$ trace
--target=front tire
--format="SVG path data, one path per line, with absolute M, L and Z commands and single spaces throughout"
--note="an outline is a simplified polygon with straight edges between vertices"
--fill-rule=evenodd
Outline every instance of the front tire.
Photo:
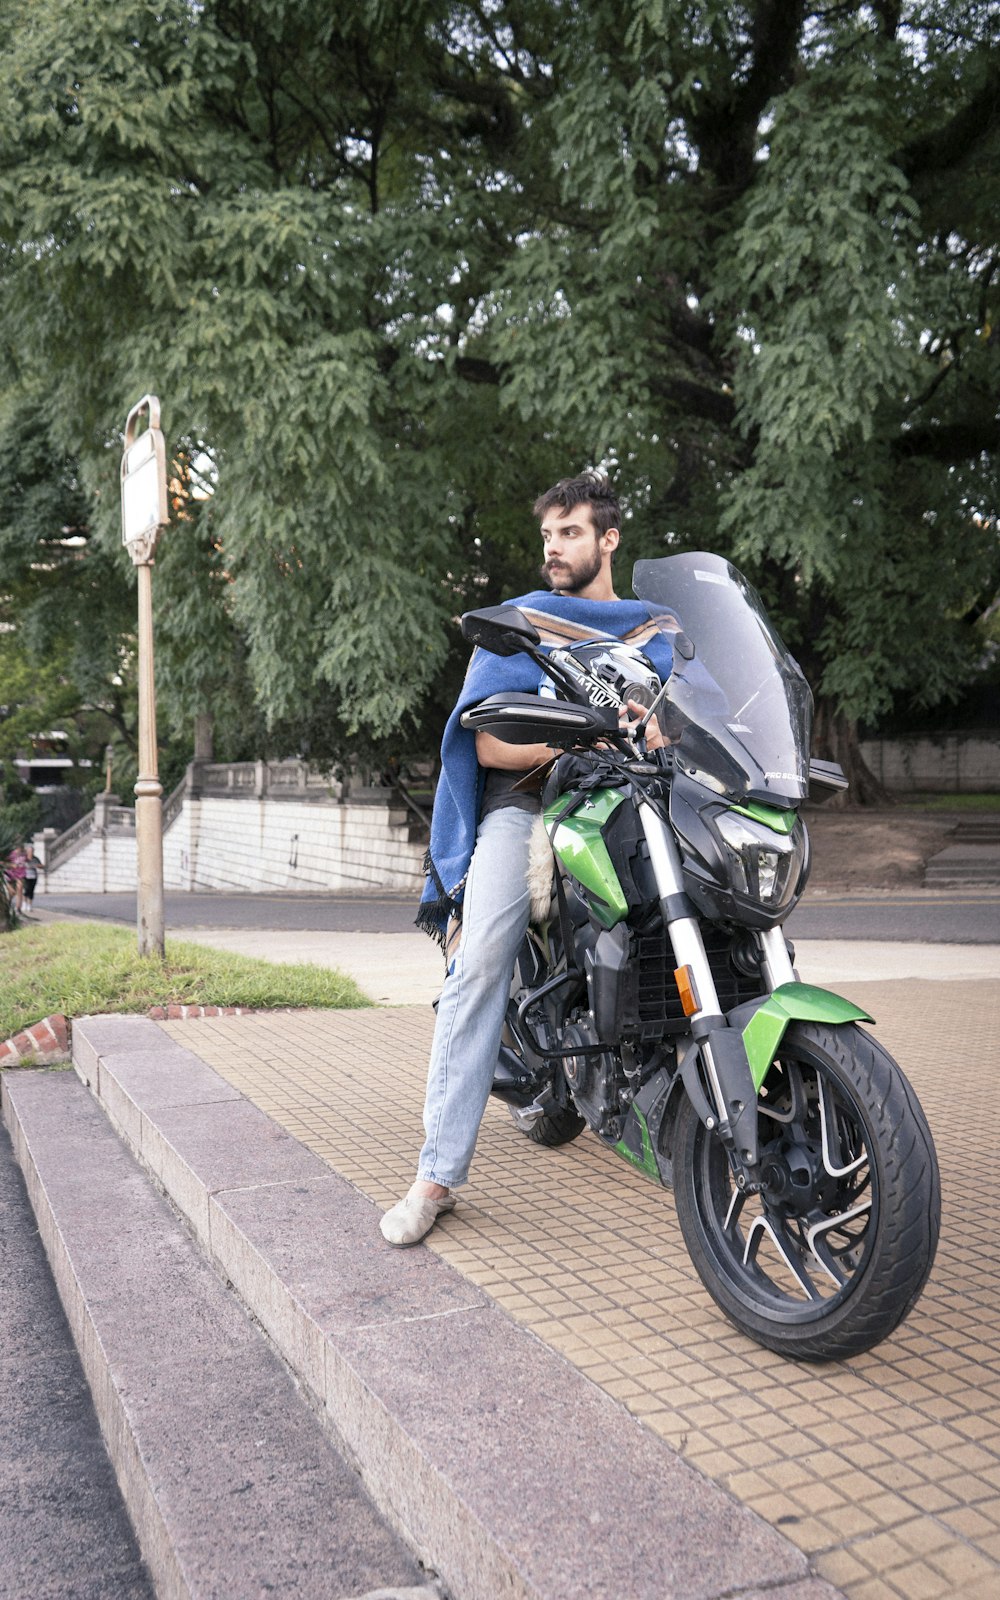
M 902 1322 L 921 1292 L 933 1262 L 940 1226 L 940 1184 L 933 1142 L 916 1095 L 889 1054 L 854 1024 L 831 1028 L 796 1022 L 789 1026 L 757 1100 L 763 1194 L 744 1196 L 735 1187 L 723 1145 L 701 1122 L 686 1095 L 679 1110 L 674 1142 L 674 1178 L 678 1218 L 689 1253 L 705 1287 L 728 1318 L 754 1341 L 787 1357 L 814 1361 L 844 1359 L 876 1346 Z

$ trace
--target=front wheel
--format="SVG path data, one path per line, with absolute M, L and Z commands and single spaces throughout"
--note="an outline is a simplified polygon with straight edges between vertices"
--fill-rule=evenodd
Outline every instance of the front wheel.
M 918 1100 L 896 1063 L 871 1037 L 852 1024 L 830 1028 L 797 1022 L 789 1026 L 758 1096 L 758 1124 L 763 1193 L 745 1196 L 735 1187 L 724 1147 L 703 1125 L 686 1096 L 679 1110 L 674 1142 L 674 1178 L 678 1218 L 689 1253 L 705 1287 L 732 1322 L 756 1342 L 789 1357 L 815 1361 L 843 1359 L 874 1347 L 901 1323 L 918 1298 L 933 1262 L 940 1224 L 940 1184 L 933 1142 Z

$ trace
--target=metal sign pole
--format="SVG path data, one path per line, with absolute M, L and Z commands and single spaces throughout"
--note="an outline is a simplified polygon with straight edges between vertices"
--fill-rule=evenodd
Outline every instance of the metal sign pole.
M 147 395 L 132 408 L 127 419 L 121 468 L 123 540 L 137 569 L 138 607 L 139 773 L 135 786 L 137 854 L 137 926 L 139 955 L 164 957 L 163 870 L 162 851 L 162 787 L 158 779 L 151 572 L 159 533 L 168 522 L 165 446 L 160 426 L 160 404 L 157 396 Z M 143 413 L 148 415 L 148 427 L 137 436 L 136 423 Z

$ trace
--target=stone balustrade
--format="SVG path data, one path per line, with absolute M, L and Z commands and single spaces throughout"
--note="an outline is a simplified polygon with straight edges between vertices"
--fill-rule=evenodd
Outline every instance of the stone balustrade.
M 225 889 L 252 892 L 286 890 L 402 889 L 420 892 L 427 830 L 419 824 L 420 811 L 389 787 L 372 786 L 357 778 L 342 783 L 311 771 L 305 761 L 224 763 L 192 762 L 181 784 L 164 800 L 164 881 L 166 889 Z M 101 796 L 94 812 L 62 836 L 42 835 L 37 840 L 39 858 L 45 869 L 37 892 L 112 892 L 135 888 L 135 813 L 120 806 L 116 796 Z

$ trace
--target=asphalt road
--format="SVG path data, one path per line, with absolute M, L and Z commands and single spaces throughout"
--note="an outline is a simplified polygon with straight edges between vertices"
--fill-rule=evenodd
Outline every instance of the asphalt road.
M 825 894 L 818 890 L 808 895 L 787 921 L 786 930 L 791 939 L 853 940 L 958 944 L 1000 944 L 1000 891 L 915 891 L 856 892 L 852 894 Z
M 902 941 L 923 943 L 1000 944 L 1000 890 L 974 892 L 934 890 L 828 893 L 813 890 L 785 925 L 791 939 Z M 166 892 L 164 905 L 166 928 L 243 929 L 352 933 L 398 933 L 414 931 L 415 900 L 410 894 L 380 895 L 187 893 Z M 135 922 L 135 896 L 130 893 L 111 894 L 55 894 L 38 897 L 39 911 L 113 921 L 132 926 Z
M 164 896 L 164 918 L 166 927 L 218 929 L 268 929 L 276 931 L 387 933 L 413 932 L 417 905 L 413 894 L 357 895 L 294 893 L 259 894 L 167 891 Z M 65 894 L 40 896 L 36 903 L 40 911 L 120 922 L 131 926 L 137 917 L 135 893 Z

